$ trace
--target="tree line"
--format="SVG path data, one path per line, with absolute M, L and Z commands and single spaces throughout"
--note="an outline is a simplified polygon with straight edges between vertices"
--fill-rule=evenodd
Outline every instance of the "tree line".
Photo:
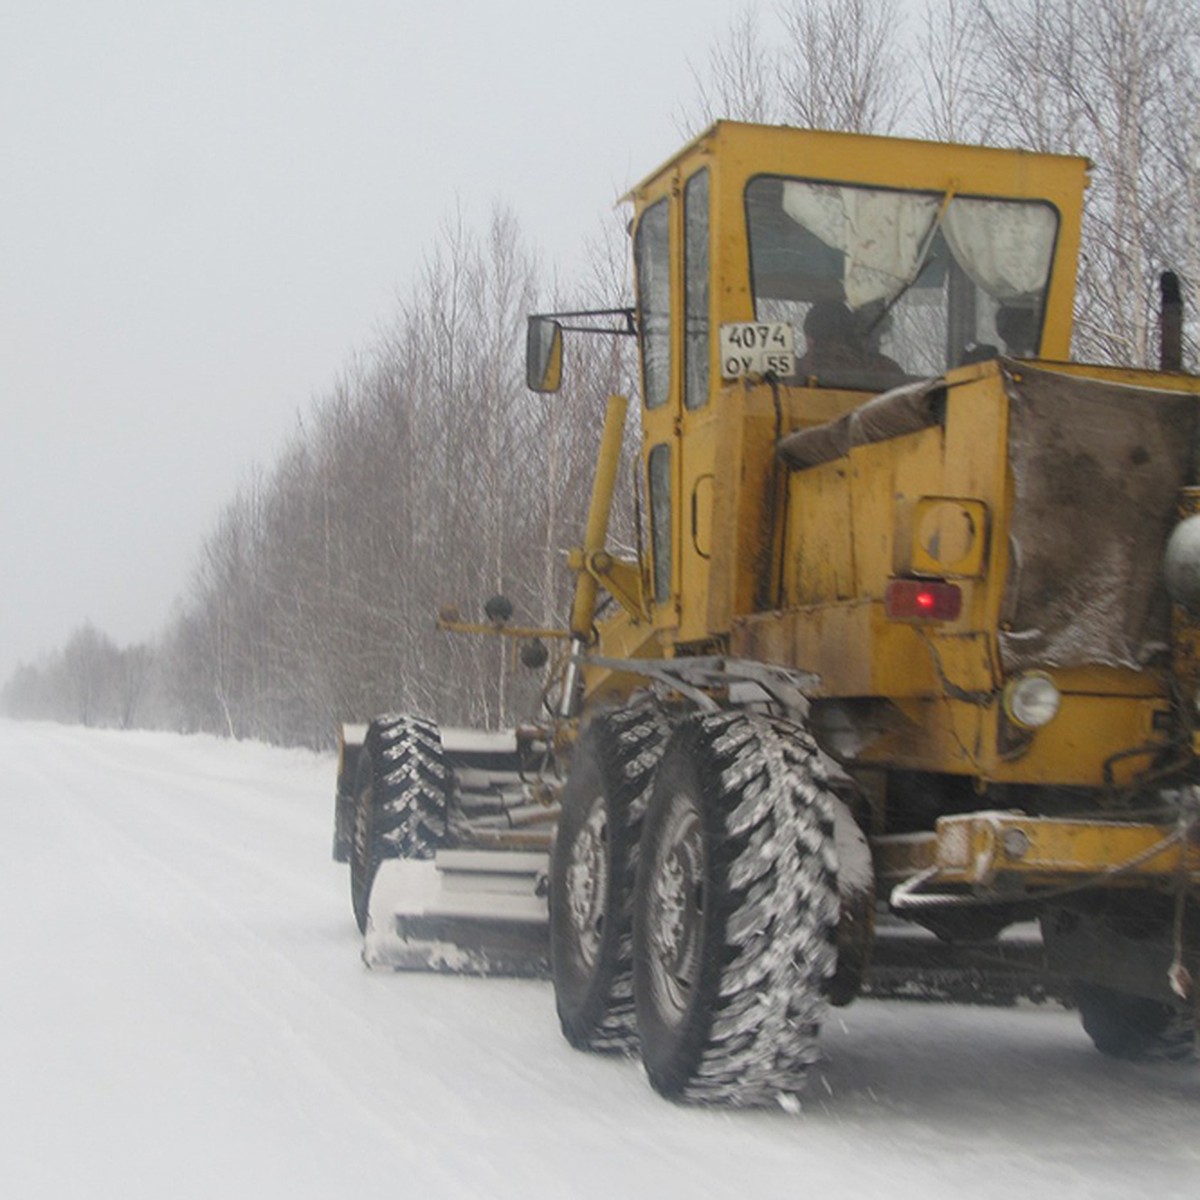
M 397 709 L 423 712 L 448 723 L 501 725 L 533 712 L 544 677 L 517 668 L 510 645 L 436 632 L 433 615 L 449 601 L 475 617 L 485 596 L 504 591 L 522 623 L 562 624 L 570 595 L 562 552 L 580 536 L 606 393 L 637 389 L 629 339 L 573 338 L 563 395 L 534 398 L 523 386 L 524 318 L 528 312 L 629 303 L 627 239 L 605 227 L 592 248 L 588 277 L 565 287 L 549 278 L 512 214 L 498 208 L 482 231 L 450 219 L 386 326 L 303 419 L 273 465 L 250 478 L 222 510 L 198 552 L 193 578 L 167 629 L 151 644 L 121 648 L 87 624 L 45 661 L 20 666 L 0 692 L 0 704 L 9 714 L 124 726 L 136 723 L 317 746 L 328 745 L 337 720 Z M 1095 164 L 1086 208 L 1074 351 L 1082 359 L 1150 367 L 1157 360 L 1154 278 L 1170 266 L 1190 285 L 1200 278 L 1200 7 L 1192 0 L 930 0 L 908 26 L 898 0 L 795 0 L 775 6 L 745 4 L 694 70 L 695 93 L 679 120 L 682 133 L 695 133 L 718 117 L 1086 154 Z M 632 465 L 628 461 L 614 533 L 631 545 L 637 537 Z M 1194 322 L 1186 354 L 1196 362 Z
M 432 713 L 447 723 L 500 725 L 528 716 L 537 705 L 543 677 L 518 667 L 511 644 L 437 632 L 434 614 L 450 603 L 478 621 L 487 596 L 507 594 L 522 625 L 560 625 L 570 583 L 560 564 L 583 524 L 605 396 L 632 385 L 631 347 L 604 339 L 573 339 L 563 392 L 547 400 L 531 396 L 524 381 L 525 315 L 540 308 L 598 307 L 628 300 L 628 280 L 607 243 L 595 251 L 593 276 L 566 294 L 545 290 L 537 261 L 511 214 L 498 208 L 482 235 L 449 222 L 392 320 L 305 418 L 270 470 L 254 474 L 224 507 L 199 550 L 190 586 L 168 628 L 154 645 L 119 650 L 88 625 L 45 662 L 19 667 L 0 695 L 7 713 L 105 725 L 146 724 L 312 746 L 329 745 L 337 720 L 395 709 Z M 134 656 L 148 668 L 132 704 L 117 678 L 122 660 Z M 632 509 L 632 465 L 628 462 L 619 513 Z M 106 651 L 83 662 L 80 647 L 99 641 Z

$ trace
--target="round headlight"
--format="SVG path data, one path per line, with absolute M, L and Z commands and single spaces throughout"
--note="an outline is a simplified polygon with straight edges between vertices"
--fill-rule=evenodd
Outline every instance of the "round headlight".
M 1004 711 L 1010 720 L 1023 728 L 1035 729 L 1046 725 L 1057 715 L 1060 705 L 1061 695 L 1050 676 L 1041 672 L 1031 672 L 1009 682 L 1004 689 Z
M 1166 547 L 1164 563 L 1164 578 L 1168 593 L 1173 601 L 1193 611 L 1200 609 L 1200 514 L 1193 514 L 1179 523 L 1172 532 Z

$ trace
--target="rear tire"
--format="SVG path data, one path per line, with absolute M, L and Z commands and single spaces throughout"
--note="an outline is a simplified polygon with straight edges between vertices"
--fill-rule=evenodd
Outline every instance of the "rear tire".
M 634 908 L 634 989 L 643 1060 L 652 1085 L 667 1098 L 740 1105 L 787 1104 L 802 1089 L 807 1069 L 818 1057 L 817 1038 L 837 960 L 836 935 L 839 913 L 832 799 L 815 744 L 806 731 L 785 721 L 742 713 L 718 713 L 691 717 L 672 735 L 659 769 L 643 832 Z
M 550 892 L 551 963 L 558 1015 L 564 1036 L 573 1047 L 589 1051 L 629 1051 L 637 1046 L 633 999 L 632 902 L 638 841 L 654 775 L 670 730 L 664 715 L 648 704 L 601 715 L 587 728 L 573 754 L 551 861 Z
M 350 850 L 351 903 L 359 931 L 366 933 L 371 889 L 381 861 L 392 858 L 429 859 L 448 839 L 447 785 L 448 774 L 438 726 L 428 720 L 407 716 L 379 717 L 370 724 L 358 759 Z
M 1164 1002 L 1120 992 L 1098 985 L 1077 983 L 1073 990 L 1084 1028 L 1098 1050 L 1107 1056 L 1125 1060 L 1162 1059 L 1185 1060 L 1195 1056 L 1194 1023 L 1184 1011 Z

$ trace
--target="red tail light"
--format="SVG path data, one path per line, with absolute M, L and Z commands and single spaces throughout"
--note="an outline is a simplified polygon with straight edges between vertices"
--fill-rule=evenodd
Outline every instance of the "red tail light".
M 960 616 L 962 607 L 962 596 L 960 588 L 956 585 L 939 581 L 895 579 L 889 582 L 885 594 L 885 611 L 888 618 L 894 620 L 938 621 L 954 621 Z

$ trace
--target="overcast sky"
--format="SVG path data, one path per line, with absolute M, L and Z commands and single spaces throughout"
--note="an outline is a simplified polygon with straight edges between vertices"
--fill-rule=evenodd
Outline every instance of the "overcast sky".
M 297 421 L 389 314 L 456 205 L 479 227 L 496 201 L 509 205 L 544 260 L 565 266 L 620 192 L 676 149 L 681 112 L 695 95 L 691 71 L 728 24 L 734 0 L 605 0 L 604 4 L 524 0 L 7 0 L 0 7 L 0 429 L 0 681 L 16 664 L 59 646 L 86 619 L 124 643 L 151 637 L 164 626 L 214 516 L 256 462 L 268 466 Z

